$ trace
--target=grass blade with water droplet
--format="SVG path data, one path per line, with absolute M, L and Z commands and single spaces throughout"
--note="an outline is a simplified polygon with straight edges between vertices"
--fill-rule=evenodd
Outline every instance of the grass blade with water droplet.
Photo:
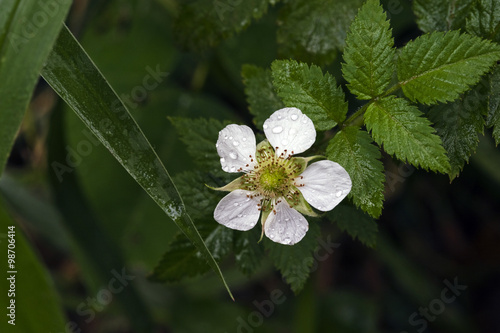
M 43 77 L 59 95 L 74 111 L 118 161 L 148 194 L 177 225 L 198 249 L 207 260 L 212 269 L 219 275 L 231 297 L 233 297 L 216 262 L 203 241 L 186 210 L 179 194 L 167 171 L 141 130 L 122 102 L 92 61 L 68 29 L 64 27 L 42 72 Z

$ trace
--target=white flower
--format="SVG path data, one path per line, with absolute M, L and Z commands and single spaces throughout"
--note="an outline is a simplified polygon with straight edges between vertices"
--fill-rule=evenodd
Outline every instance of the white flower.
M 320 211 L 330 211 L 347 196 L 351 188 L 351 180 L 345 168 L 334 162 L 325 159 L 307 166 L 311 160 L 319 157 L 304 158 L 291 156 L 304 152 L 313 145 L 316 135 L 313 122 L 297 108 L 285 108 L 275 112 L 265 121 L 263 128 L 267 139 L 257 145 L 254 134 L 248 126 L 231 124 L 220 131 L 216 146 L 223 171 L 233 173 L 244 172 L 245 174 L 227 185 L 216 190 L 232 191 L 219 202 L 214 212 L 214 217 L 217 222 L 232 229 L 244 231 L 249 230 L 256 225 L 262 212 L 262 232 L 273 241 L 283 244 L 292 245 L 300 241 L 305 235 L 308 229 L 308 222 L 302 214 L 316 216 L 310 205 Z

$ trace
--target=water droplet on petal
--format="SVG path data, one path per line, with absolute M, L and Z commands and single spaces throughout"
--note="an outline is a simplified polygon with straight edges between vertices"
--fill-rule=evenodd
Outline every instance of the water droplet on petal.
M 338 197 L 342 196 L 342 191 L 339 191 L 336 193 L 336 197 Z
M 302 123 L 306 124 L 307 122 L 307 118 L 305 117 L 302 121 Z
M 246 136 L 245 138 L 244 136 L 242 139 L 243 142 L 246 142 L 247 140 Z
M 298 115 L 296 114 L 292 114 L 291 117 L 292 120 L 295 121 L 298 119 Z
M 232 135 L 230 138 L 229 136 L 229 140 L 232 140 L 233 139 Z
M 225 158 L 220 158 L 220 162 L 223 163 L 225 163 Z
M 275 126 L 277 127 L 274 127 L 272 131 L 274 134 L 278 134 L 282 132 L 283 131 L 283 127 L 279 126 Z
M 291 239 L 288 237 L 286 237 L 283 241 L 284 244 L 290 244 L 291 243 Z
M 275 238 L 274 234 L 272 234 L 268 237 L 271 239 L 274 239 Z
M 289 142 L 287 141 L 289 140 L 284 139 L 283 141 L 282 139 L 282 145 L 286 146 L 286 144 L 287 146 Z
M 228 135 L 224 135 L 224 139 L 228 139 Z
M 263 126 L 263 129 L 267 129 L 268 127 L 267 123 L 266 125 L 265 123 Z
M 216 144 L 216 148 L 220 147 L 219 146 L 217 142 Z
M 236 153 L 232 151 L 231 153 L 230 151 L 229 157 L 233 159 L 237 159 L 237 157 L 238 157 Z
M 278 119 L 281 120 L 282 118 L 282 116 L 280 115 L 278 115 Z
M 239 206 L 239 203 L 235 202 L 234 205 L 235 207 Z
M 236 167 L 235 166 L 231 166 L 230 170 L 231 172 L 235 172 L 236 171 Z
M 291 220 L 289 218 L 285 218 L 285 222 L 287 222 Z
M 242 218 L 244 216 L 242 214 L 238 214 L 237 216 L 238 218 Z
M 233 145 L 236 146 L 238 146 L 240 143 L 237 141 L 233 141 Z
M 229 167 L 228 166 L 224 166 L 223 169 L 223 171 L 228 172 L 229 171 Z

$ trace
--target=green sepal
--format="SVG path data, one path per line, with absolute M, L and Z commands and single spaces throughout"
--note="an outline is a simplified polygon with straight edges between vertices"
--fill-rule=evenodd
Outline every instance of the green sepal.
M 242 177 L 239 177 L 228 184 L 222 187 L 217 187 L 219 188 L 209 186 L 209 185 L 206 184 L 204 185 L 213 190 L 220 191 L 229 191 L 229 192 L 233 191 L 237 189 L 244 189 L 243 186 L 244 181 L 243 178 L 245 176 L 240 176 Z
M 259 244 L 262 241 L 264 233 L 264 228 L 265 222 L 266 222 L 269 215 L 272 211 L 273 210 L 266 210 L 268 211 L 262 210 L 261 219 L 261 223 L 262 229 L 260 238 L 258 242 Z
M 309 204 L 305 199 L 300 191 L 296 188 L 294 189 L 301 194 L 299 196 L 299 200 L 298 204 L 294 204 L 294 203 L 287 200 L 286 199 L 287 203 L 296 210 L 304 215 L 308 216 L 315 217 L 319 216 L 312 208 Z

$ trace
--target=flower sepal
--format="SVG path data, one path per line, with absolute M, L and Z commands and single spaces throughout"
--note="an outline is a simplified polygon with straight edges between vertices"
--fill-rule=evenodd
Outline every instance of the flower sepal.
M 241 177 L 239 177 L 228 184 L 222 187 L 213 187 L 206 184 L 204 185 L 213 190 L 220 191 L 226 191 L 231 192 L 238 189 L 244 189 L 243 184 L 244 184 L 244 180 L 242 175 Z
M 299 193 L 298 200 L 296 200 L 292 205 L 287 199 L 287 201 L 290 205 L 292 207 L 296 210 L 304 215 L 308 216 L 315 217 L 319 216 L 312 208 L 309 204 L 305 199 L 303 195 L 298 190 L 297 192 Z

